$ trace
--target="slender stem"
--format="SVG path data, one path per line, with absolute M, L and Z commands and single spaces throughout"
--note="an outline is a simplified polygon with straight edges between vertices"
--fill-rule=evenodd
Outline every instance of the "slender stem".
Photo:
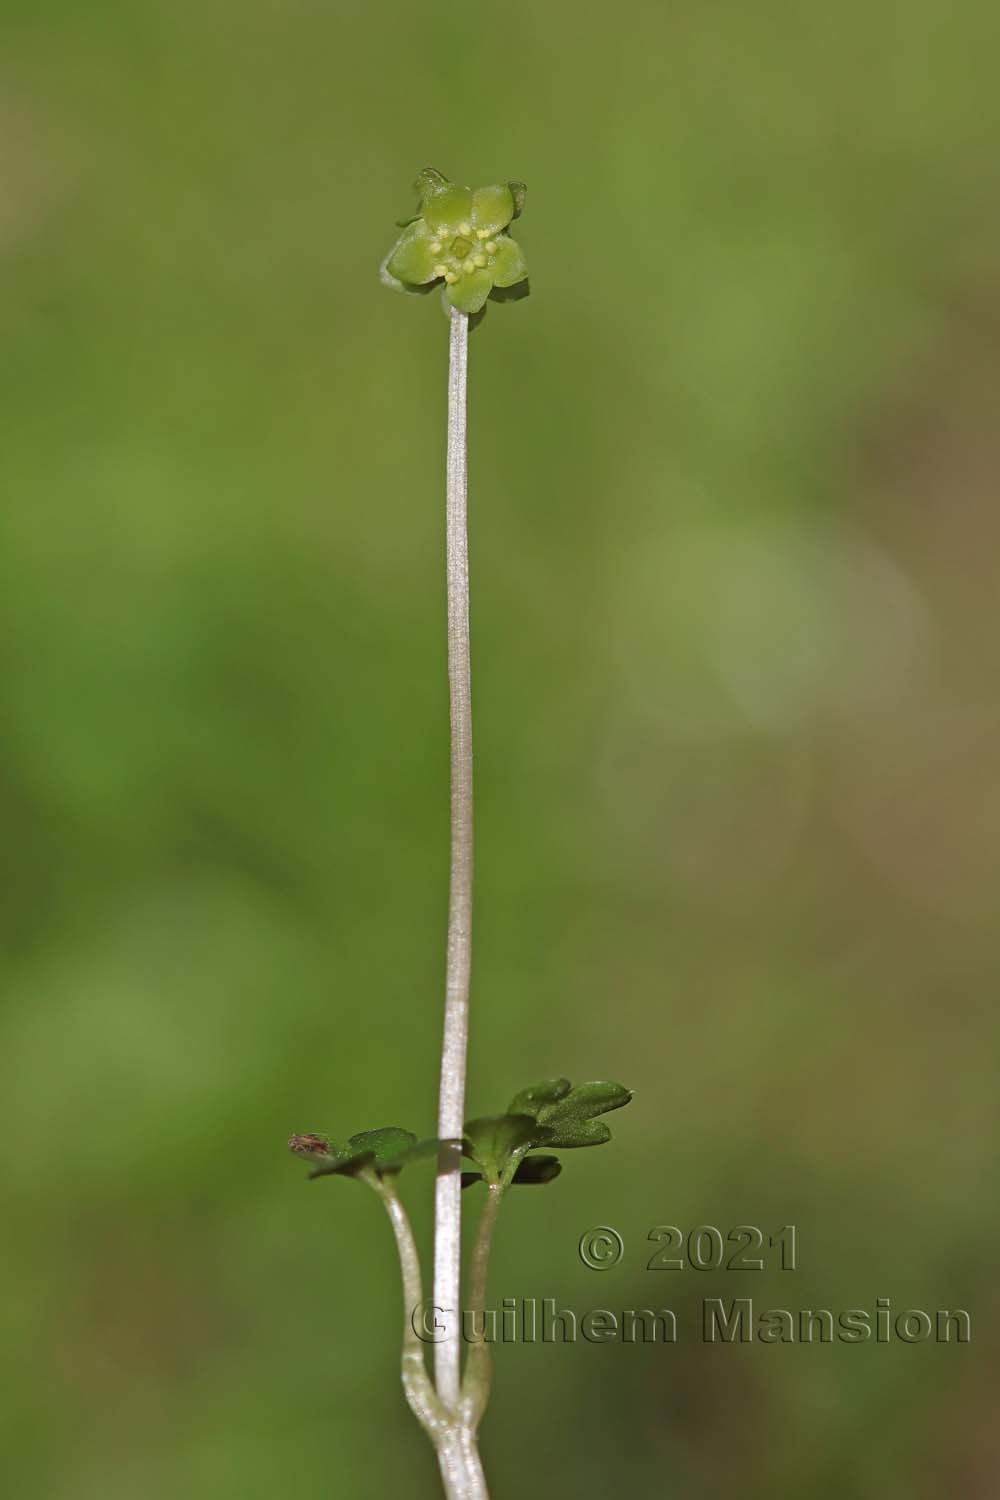
M 447 620 L 451 761 L 450 871 L 445 1007 L 437 1133 L 442 1140 L 454 1140 L 462 1136 L 468 1042 L 473 868 L 473 787 L 467 519 L 467 451 L 466 434 L 468 317 L 457 311 L 451 311 L 448 401 L 446 528 Z M 438 1395 L 447 1407 L 456 1408 L 460 1392 L 460 1315 L 461 1185 L 459 1147 L 442 1147 L 435 1196 L 434 1301 L 448 1324 L 450 1336 L 435 1346 L 435 1376 Z
M 424 1310 L 420 1262 L 409 1219 L 392 1183 L 372 1173 L 368 1179 L 385 1206 L 394 1233 L 399 1257 L 403 1291 L 403 1314 L 401 1376 L 407 1401 L 417 1418 L 437 1444 L 448 1424 L 446 1412 L 437 1397 L 425 1365 L 423 1345 L 418 1335 L 415 1320 Z
M 435 1391 L 425 1366 L 422 1342 L 418 1333 L 421 1318 L 429 1311 L 423 1301 L 419 1256 L 408 1217 L 391 1181 L 370 1173 L 367 1178 L 384 1204 L 396 1239 L 402 1278 L 404 1305 L 401 1369 L 402 1382 L 408 1404 L 435 1444 L 446 1500 L 490 1500 L 479 1456 L 475 1428 L 457 1412 L 446 1408 Z
M 463 1425 L 456 1425 L 436 1447 L 446 1500 L 489 1500 L 485 1477 L 479 1456 L 475 1430 Z
M 490 1346 L 486 1339 L 485 1320 L 489 1263 L 494 1229 L 505 1189 L 497 1182 L 487 1186 L 487 1198 L 478 1224 L 470 1258 L 467 1309 L 473 1329 L 480 1330 L 480 1336 L 470 1341 L 462 1387 L 462 1405 L 464 1418 L 475 1431 L 488 1402 L 491 1382 L 491 1361 Z
M 453 310 L 450 324 L 446 512 L 447 627 L 451 759 L 450 869 L 445 1008 L 437 1133 L 442 1141 L 459 1141 L 463 1130 L 469 1023 L 473 870 L 473 785 L 467 517 L 467 441 L 466 437 L 468 316 Z M 450 1144 L 441 1148 L 435 1194 L 434 1303 L 445 1321 L 448 1337 L 435 1344 L 436 1399 L 444 1405 L 445 1423 L 433 1436 L 447 1500 L 489 1500 L 477 1446 L 475 1417 L 461 1405 L 461 1183 L 459 1146 Z

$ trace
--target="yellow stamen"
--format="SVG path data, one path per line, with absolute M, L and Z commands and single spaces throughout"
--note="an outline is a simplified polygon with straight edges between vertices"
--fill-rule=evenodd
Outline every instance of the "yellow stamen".
M 470 223 L 464 220 L 459 226 L 459 230 L 460 234 L 467 236 L 471 235 L 472 231 Z
M 474 257 L 474 263 L 477 268 L 484 268 L 487 264 L 487 255 L 480 253 Z
M 463 270 L 467 273 L 473 272 L 476 268 L 476 260 L 470 257 L 463 262 Z
M 435 265 L 434 274 L 437 277 L 446 277 L 448 273 L 448 267 L 443 264 Z
M 459 279 L 458 275 L 450 270 L 445 273 L 445 279 L 447 284 L 452 285 L 456 283 Z
M 484 248 L 491 254 L 495 254 L 498 248 L 498 244 L 496 240 L 489 240 Z

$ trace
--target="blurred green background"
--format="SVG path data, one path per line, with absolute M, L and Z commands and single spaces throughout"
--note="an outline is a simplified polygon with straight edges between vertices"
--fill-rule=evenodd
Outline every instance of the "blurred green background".
M 511 1198 L 499 1227 L 492 1292 L 585 1309 L 672 1305 L 680 1322 L 676 1346 L 503 1346 L 482 1441 L 495 1497 L 791 1495 L 873 1497 L 995 1496 L 1000 1473 L 995 1408 L 1000 693 L 998 689 L 998 32 L 993 4 L 615 4 L 377 7 L 346 0 L 4 0 L 0 98 L 0 582 L 3 997 L 0 1091 L 5 1168 L 0 1416 L 7 1491 L 21 1500 L 259 1500 L 439 1493 L 433 1456 L 397 1388 L 399 1298 L 389 1232 L 371 1195 L 338 1179 L 311 1185 L 284 1147 L 291 1129 L 434 1128 L 447 869 L 447 761 L 442 574 L 445 323 L 437 302 L 390 295 L 375 275 L 425 163 L 465 181 L 524 178 L 531 298 L 490 311 L 472 341 L 470 428 L 478 853 L 471 1113 L 490 1112 L 536 1076 L 614 1076 L 637 1090 L 606 1151 L 570 1155 L 558 1185 Z M 702 1297 L 753 1296 L 758 1307 L 967 1307 L 972 1344 L 705 1347 L 697 1320 Z M 647 1272 L 651 1227 L 799 1226 L 798 1272 Z M 580 1264 L 579 1235 L 605 1223 L 624 1235 L 624 1260 L 602 1275 Z M 403 1187 L 427 1246 L 432 1176 L 413 1167 Z

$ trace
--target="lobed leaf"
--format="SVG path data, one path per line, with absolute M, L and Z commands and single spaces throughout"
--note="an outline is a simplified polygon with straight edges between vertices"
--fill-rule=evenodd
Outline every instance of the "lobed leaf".
M 537 1117 L 538 1110 L 546 1105 L 557 1102 L 570 1092 L 572 1086 L 569 1079 L 559 1078 L 532 1085 L 515 1095 L 508 1107 L 509 1113 L 524 1113 Z
M 553 1180 L 562 1172 L 562 1164 L 556 1156 L 539 1154 L 526 1156 L 518 1165 L 513 1178 L 513 1185 L 543 1185 Z
M 517 1166 L 512 1179 L 513 1185 L 539 1185 L 548 1183 L 561 1173 L 562 1166 L 557 1157 L 549 1155 L 525 1156 Z M 483 1173 L 478 1171 L 466 1171 L 461 1174 L 461 1185 L 464 1189 L 484 1180 Z
M 548 1133 L 535 1141 L 559 1150 L 604 1144 L 612 1138 L 609 1128 L 595 1117 L 625 1106 L 632 1098 L 632 1092 L 618 1083 L 602 1081 L 586 1082 L 573 1086 L 564 1077 L 533 1085 L 514 1096 L 510 1108 L 533 1116 L 540 1131 L 544 1129 Z
M 399 1127 L 385 1127 L 356 1133 L 340 1146 L 326 1136 L 313 1133 L 291 1136 L 288 1146 L 295 1155 L 309 1162 L 312 1168 L 310 1178 L 335 1175 L 356 1177 L 368 1169 L 382 1177 L 396 1175 L 409 1162 L 438 1156 L 442 1143 L 436 1138 L 419 1141 L 414 1133 Z
M 489 1180 L 499 1180 L 512 1158 L 536 1143 L 540 1128 L 531 1114 L 511 1112 L 503 1115 L 484 1117 L 466 1123 L 463 1144 L 464 1154 L 478 1166 Z

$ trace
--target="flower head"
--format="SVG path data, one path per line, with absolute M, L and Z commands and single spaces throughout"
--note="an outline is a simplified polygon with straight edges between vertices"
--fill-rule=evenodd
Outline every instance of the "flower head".
M 402 225 L 402 233 L 382 266 L 383 279 L 397 288 L 425 286 L 442 280 L 448 303 L 468 315 L 480 311 L 493 288 L 506 288 L 524 280 L 529 272 L 520 247 L 506 230 L 523 209 L 525 186 L 519 183 L 496 184 L 472 190 L 452 183 L 431 167 L 420 173 L 415 185 L 420 198 L 418 215 Z

